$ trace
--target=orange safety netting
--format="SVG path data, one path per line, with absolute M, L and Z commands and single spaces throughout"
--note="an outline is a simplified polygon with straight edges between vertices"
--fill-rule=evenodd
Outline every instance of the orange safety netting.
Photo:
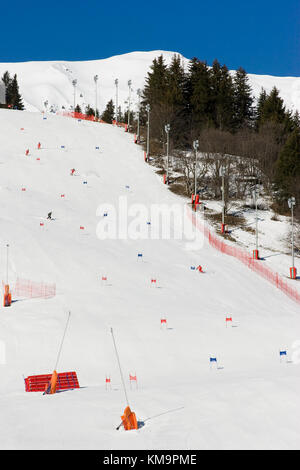
M 95 118 L 95 116 L 77 112 L 63 112 L 61 113 L 57 113 L 59 114 L 66 117 L 71 117 L 77 119 L 92 121 L 104 123 L 106 122 L 98 118 Z
M 290 286 L 288 281 L 284 280 L 279 274 L 263 264 L 262 262 L 252 257 L 247 251 L 242 248 L 233 246 L 228 244 L 218 236 L 210 231 L 206 225 L 192 212 L 188 209 L 188 215 L 194 225 L 201 231 L 208 240 L 210 245 L 219 251 L 227 255 L 232 256 L 238 259 L 250 269 L 258 274 L 262 277 L 270 282 L 296 302 L 300 304 L 300 292 Z
M 53 298 L 56 294 L 56 287 L 55 283 L 49 284 L 41 282 L 36 282 L 29 280 L 17 278 L 16 282 L 10 285 L 11 290 L 13 298 L 19 297 L 32 298 Z

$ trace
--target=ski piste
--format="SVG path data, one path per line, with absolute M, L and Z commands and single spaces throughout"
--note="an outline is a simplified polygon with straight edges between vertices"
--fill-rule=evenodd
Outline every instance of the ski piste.
M 57 284 L 57 294 L 54 298 L 17 300 L 10 307 L 1 309 L 0 326 L 1 351 L 0 380 L 0 398 L 1 416 L 0 442 L 3 449 L 73 449 L 80 448 L 127 449 L 146 448 L 150 449 L 273 448 L 299 448 L 299 364 L 280 360 L 279 351 L 287 349 L 291 357 L 297 354 L 300 327 L 299 306 L 277 289 L 238 261 L 217 251 L 207 243 L 193 250 L 187 249 L 186 240 L 164 239 L 98 239 L 97 225 L 107 211 L 106 223 L 112 218 L 112 207 L 119 207 L 120 197 L 126 195 L 125 187 L 129 184 L 128 205 L 141 204 L 147 209 L 159 203 L 186 205 L 187 201 L 168 190 L 155 170 L 145 163 L 142 148 L 133 143 L 133 136 L 114 126 L 96 123 L 82 123 L 70 118 L 48 115 L 45 121 L 40 113 L 20 112 L 0 109 L 1 211 L 0 225 L 2 279 L 5 279 L 5 243 L 10 245 L 9 275 Z M 57 372 L 76 370 L 81 388 L 45 397 L 40 393 L 25 393 L 22 376 L 52 372 L 68 309 L 73 313 Z M 142 426 L 136 431 L 116 432 L 124 408 L 124 394 L 110 336 L 111 326 L 118 334 L 118 344 L 129 402 Z M 81 179 L 70 176 L 70 168 L 77 168 L 79 173 L 96 175 L 88 192 Z M 50 208 L 57 219 L 54 223 L 47 223 L 47 230 L 39 225 L 39 219 L 45 220 Z M 129 389 L 129 375 L 136 373 L 140 387 Z M 151 231 L 155 228 L 156 221 L 147 212 L 142 220 L 151 222 Z M 225 324 L 226 317 L 232 317 L 238 328 Z M 105 389 L 106 373 L 111 377 L 111 389 Z M 49 149 L 44 152 L 35 149 L 37 141 Z M 160 288 L 151 287 L 150 278 L 157 278 Z M 166 318 L 171 328 L 161 328 L 161 318 Z M 199 265 L 207 272 L 192 271 L 190 267 Z M 109 290 L 102 284 L 101 277 L 106 277 L 110 285 Z M 99 144 L 103 152 L 101 156 L 93 149 Z M 144 262 L 137 261 L 137 253 L 143 253 Z M 63 141 L 69 152 L 62 152 L 60 146 Z M 31 156 L 25 156 L 24 149 L 29 147 Z M 266 259 L 266 265 L 277 260 Z M 26 139 L 22 133 L 21 128 L 26 129 Z M 38 151 L 41 161 L 35 159 Z

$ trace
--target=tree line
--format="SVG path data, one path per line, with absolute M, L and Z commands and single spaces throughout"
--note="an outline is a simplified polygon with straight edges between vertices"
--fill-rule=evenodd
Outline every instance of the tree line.
M 286 211 L 288 197 L 295 196 L 300 203 L 300 121 L 298 112 L 293 113 L 287 109 L 275 86 L 268 94 L 263 88 L 258 99 L 254 98 L 246 71 L 241 67 L 231 74 L 226 65 L 221 65 L 216 59 L 210 68 L 207 63 L 193 57 L 189 62 L 186 70 L 183 66 L 180 56 L 174 55 L 168 66 L 161 55 L 153 61 L 145 81 L 140 115 L 142 124 L 146 125 L 147 117 L 145 106 L 150 103 L 151 146 L 152 152 L 157 155 L 165 155 L 165 125 L 170 123 L 170 140 L 171 150 L 184 158 L 185 153 L 192 148 L 193 140 L 199 140 L 199 151 L 211 160 L 213 154 L 227 169 L 227 173 L 234 168 L 237 173 L 235 179 L 244 183 L 240 186 L 247 188 L 255 180 L 264 185 L 264 188 L 273 199 L 278 211 Z M 207 185 L 209 178 L 201 182 Z M 220 186 L 218 181 L 216 188 Z

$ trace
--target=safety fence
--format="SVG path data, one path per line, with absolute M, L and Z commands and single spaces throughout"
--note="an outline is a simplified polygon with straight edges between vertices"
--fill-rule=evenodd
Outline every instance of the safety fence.
M 116 125 L 117 127 L 121 127 L 125 129 L 126 132 L 128 128 L 128 124 L 126 123 L 118 122 L 115 120 L 113 120 L 112 123 L 112 125 Z
M 24 379 L 25 385 L 25 392 L 44 392 L 51 380 L 52 374 L 45 374 L 41 375 L 29 376 Z M 68 390 L 72 389 L 79 388 L 79 384 L 76 372 L 72 371 L 72 372 L 57 373 L 57 384 L 56 391 L 64 390 Z
M 106 122 L 99 118 L 96 118 L 95 116 L 77 112 L 62 112 L 60 113 L 56 113 L 58 114 L 65 117 L 71 117 L 80 120 L 85 120 L 107 124 Z M 126 132 L 128 128 L 128 123 L 117 122 L 116 120 L 112 120 L 112 125 L 116 125 L 115 126 L 124 128 Z
M 54 283 L 48 284 L 50 283 L 36 282 L 29 280 L 17 278 L 17 280 L 12 285 L 10 282 L 10 290 L 12 294 L 13 299 L 17 297 L 26 298 L 42 298 L 46 299 L 54 297 L 56 294 L 56 286 Z M 2 281 L 3 286 L 4 288 L 4 284 Z
M 289 282 L 285 280 L 275 271 L 263 264 L 263 262 L 253 258 L 247 251 L 240 247 L 236 247 L 228 244 L 218 236 L 209 230 L 207 226 L 197 216 L 194 212 L 188 210 L 188 214 L 194 226 L 201 231 L 208 240 L 210 245 L 217 250 L 225 254 L 236 258 L 246 265 L 250 269 L 255 272 L 275 286 L 296 302 L 300 304 L 300 292 L 290 286 Z
M 83 113 L 75 112 L 63 112 L 58 114 L 65 117 L 70 117 L 81 120 L 85 120 L 103 123 L 105 123 L 106 122 L 102 120 L 98 118 L 97 118 L 93 115 L 88 115 Z

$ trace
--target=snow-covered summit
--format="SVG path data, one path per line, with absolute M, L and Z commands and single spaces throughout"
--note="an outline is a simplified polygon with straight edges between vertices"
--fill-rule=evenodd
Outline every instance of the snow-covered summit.
M 145 77 L 154 58 L 162 54 L 168 65 L 176 52 L 156 50 L 147 52 L 133 52 L 99 60 L 81 61 L 43 61 L 12 63 L 0 63 L 0 71 L 1 77 L 7 69 L 11 74 L 17 73 L 21 92 L 27 111 L 41 111 L 45 109 L 44 103 L 48 101 L 48 110 L 52 106 L 54 110 L 62 111 L 62 105 L 68 110 L 74 103 L 74 88 L 71 82 L 77 78 L 76 97 L 76 102 L 83 106 L 90 104 L 93 108 L 95 104 L 95 88 L 94 75 L 98 74 L 98 107 L 101 113 L 109 99 L 115 100 L 115 78 L 119 79 L 119 104 L 123 107 L 128 97 L 128 80 L 132 80 L 133 96 L 133 102 L 136 102 L 136 90 L 143 87 Z M 273 86 L 277 87 L 288 108 L 293 110 L 300 109 L 300 77 L 277 77 L 266 75 L 258 75 L 250 74 L 249 78 L 256 98 L 263 86 L 268 92 Z M 188 60 L 180 54 L 184 65 L 188 65 Z

